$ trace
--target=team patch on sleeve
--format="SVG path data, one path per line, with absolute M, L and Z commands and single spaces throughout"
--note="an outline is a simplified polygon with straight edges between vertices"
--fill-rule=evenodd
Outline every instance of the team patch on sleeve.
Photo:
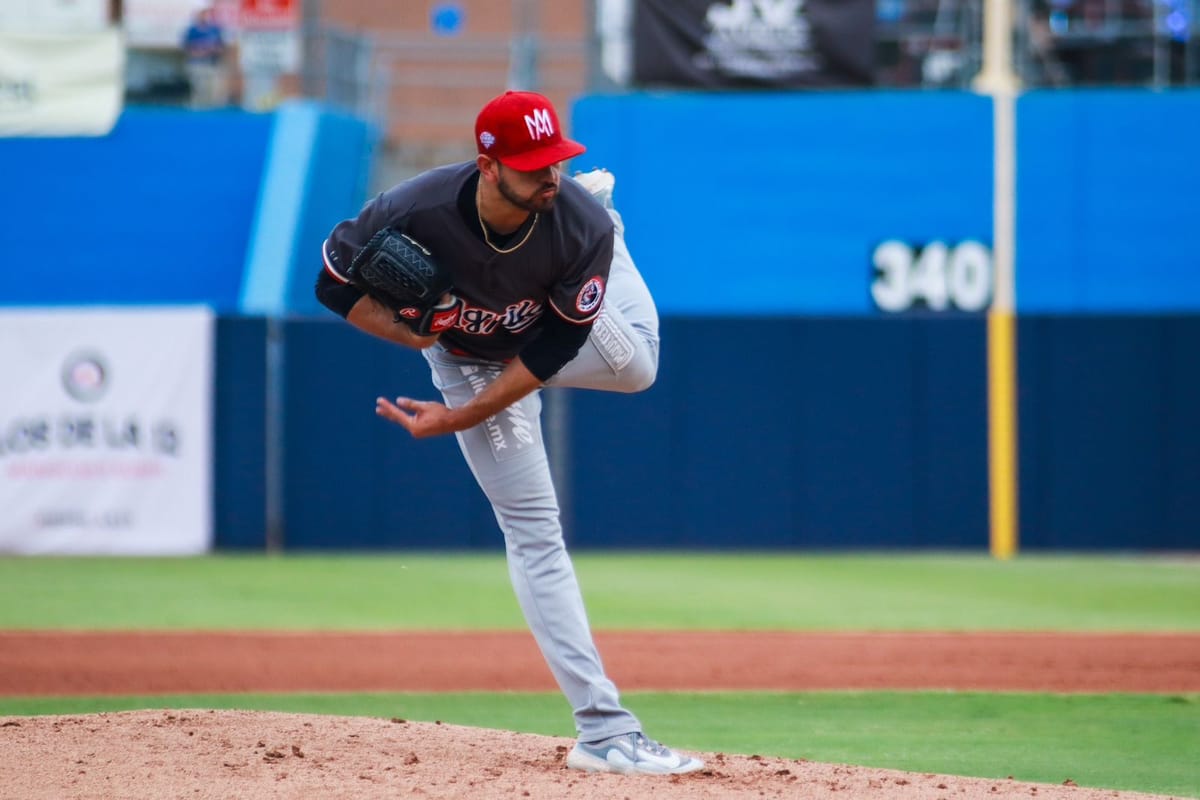
M 588 316 L 597 310 L 603 300 L 605 288 L 603 278 L 595 276 L 585 282 L 576 296 L 575 304 L 577 311 Z

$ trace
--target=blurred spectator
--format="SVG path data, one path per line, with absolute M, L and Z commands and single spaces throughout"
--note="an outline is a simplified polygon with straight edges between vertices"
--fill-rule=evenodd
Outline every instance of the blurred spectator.
M 191 91 L 191 104 L 193 108 L 211 108 L 227 105 L 229 101 L 227 85 L 225 58 L 227 48 L 222 27 L 217 20 L 213 8 L 202 8 L 196 12 L 183 37 L 182 46 L 185 53 L 187 75 Z
M 1157 15 L 1159 22 L 1159 35 L 1166 40 L 1166 77 L 1172 85 L 1186 84 L 1189 79 L 1189 47 L 1192 29 L 1192 11 L 1188 0 L 1157 0 Z
M 1033 74 L 1034 81 L 1060 85 L 1100 85 L 1177 84 L 1189 81 L 1188 44 L 1191 31 L 1190 0 L 1034 0 L 1029 25 L 1029 40 L 1035 69 L 1040 67 L 1041 75 Z

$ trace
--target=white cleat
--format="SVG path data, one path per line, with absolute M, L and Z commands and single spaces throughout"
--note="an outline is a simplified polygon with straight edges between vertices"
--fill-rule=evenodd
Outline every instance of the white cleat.
M 591 743 L 577 742 L 568 755 L 566 763 L 569 768 L 593 772 L 606 772 L 630 775 L 635 774 L 670 775 L 691 773 L 704 768 L 703 761 L 685 754 L 675 752 L 638 732 L 634 732 Z

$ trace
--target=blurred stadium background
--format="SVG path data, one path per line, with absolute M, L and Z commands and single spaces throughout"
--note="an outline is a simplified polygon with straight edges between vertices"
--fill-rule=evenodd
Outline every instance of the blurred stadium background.
M 386 2 L 367 0 L 217 0 L 214 9 L 230 48 L 221 65 L 228 92 L 214 107 L 196 108 L 181 40 L 198 4 L 192 0 L 6 0 L 0 7 L 0 166 L 11 190 L 0 194 L 0 242 L 6 279 L 0 287 L 0 553 L 191 553 L 211 550 L 499 548 L 493 517 L 449 439 L 415 443 L 373 417 L 376 394 L 432 395 L 422 359 L 359 335 L 318 307 L 311 295 L 321 239 L 369 195 L 436 163 L 472 157 L 471 129 L 478 106 L 507 87 L 546 92 L 590 151 L 573 166 L 612 168 L 630 245 L 664 314 L 664 361 L 658 385 L 636 398 L 547 391 L 547 425 L 571 543 L 580 548 L 862 548 L 1194 551 L 1200 548 L 1200 425 L 1200 274 L 1194 229 L 1200 216 L 1200 51 L 1196 0 L 889 0 Z M 998 18 L 1012 34 L 987 38 Z

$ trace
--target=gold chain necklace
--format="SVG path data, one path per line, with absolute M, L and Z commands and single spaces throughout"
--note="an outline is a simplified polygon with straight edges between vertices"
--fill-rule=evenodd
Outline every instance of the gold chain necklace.
M 503 249 L 494 244 L 491 240 L 488 233 L 488 228 L 482 217 L 477 201 L 477 215 L 485 243 L 496 252 L 500 254 L 507 254 L 513 252 L 521 247 L 527 242 L 536 226 L 539 216 L 539 212 L 534 212 L 533 220 L 524 236 L 518 243 L 506 249 Z

